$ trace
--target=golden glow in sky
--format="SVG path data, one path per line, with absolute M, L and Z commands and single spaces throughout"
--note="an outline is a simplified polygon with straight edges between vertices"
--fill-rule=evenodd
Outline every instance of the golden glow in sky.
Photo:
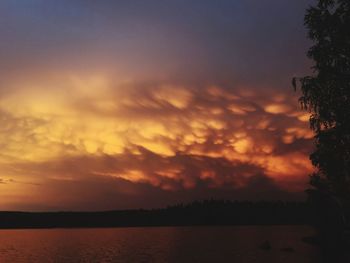
M 308 157 L 309 142 L 313 135 L 308 127 L 308 116 L 297 108 L 294 97 L 289 98 L 284 94 L 275 94 L 266 90 L 264 96 L 253 90 L 242 89 L 229 89 L 218 86 L 193 87 L 168 84 L 155 84 L 141 87 L 130 81 L 123 82 L 104 76 L 90 76 L 86 77 L 68 76 L 59 80 L 55 79 L 42 84 L 33 80 L 12 88 L 14 92 L 0 98 L 0 111 L 3 125 L 0 130 L 2 151 L 0 157 L 1 179 L 1 205 L 5 206 L 24 195 L 41 199 L 41 189 L 50 181 L 83 181 L 87 178 L 117 178 L 133 183 L 149 184 L 153 187 L 168 191 L 190 190 L 204 184 L 208 188 L 228 187 L 233 189 L 246 187 L 255 176 L 265 176 L 285 191 L 301 191 L 305 185 L 306 174 L 312 170 Z M 56 203 L 57 197 L 52 193 L 44 197 Z
M 284 199 L 301 200 L 312 168 L 308 156 L 312 150 L 312 135 L 308 122 L 309 116 L 298 107 L 297 96 L 290 84 L 292 77 L 305 75 L 309 68 L 305 53 L 309 45 L 303 25 L 303 15 L 310 0 L 288 1 L 273 1 L 267 4 L 260 1 L 83 1 L 29 0 L 23 1 L 1 0 L 0 8 L 0 210 L 98 210 L 164 206 L 176 203 L 208 198 L 227 199 Z

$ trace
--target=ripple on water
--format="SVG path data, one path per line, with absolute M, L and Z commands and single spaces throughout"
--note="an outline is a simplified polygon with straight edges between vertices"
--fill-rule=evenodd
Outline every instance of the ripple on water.
M 183 227 L 133 228 L 85 229 L 58 229 L 36 230 L 0 230 L 0 263 L 26 263 L 31 262 L 40 263 L 99 262 L 103 263 L 111 262 L 115 263 L 152 262 L 241 262 L 251 263 L 256 262 L 264 263 L 277 262 L 292 263 L 297 262 L 301 263 L 306 262 L 310 263 L 319 261 L 319 252 L 317 248 L 301 241 L 303 237 L 313 235 L 314 231 L 311 227 L 303 226 L 233 226 L 231 227 Z M 263 250 L 258 247 L 267 240 L 272 247 L 268 250 Z

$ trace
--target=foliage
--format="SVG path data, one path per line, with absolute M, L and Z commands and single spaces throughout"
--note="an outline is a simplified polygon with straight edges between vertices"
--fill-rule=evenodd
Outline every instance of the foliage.
M 313 164 L 317 169 L 311 177 L 311 184 L 319 189 L 332 192 L 340 196 L 349 198 L 350 164 L 350 0 L 318 0 L 318 3 L 307 10 L 304 21 L 308 31 L 308 35 L 314 44 L 307 53 L 308 57 L 314 61 L 313 75 L 293 79 L 294 88 L 300 87 L 302 94 L 299 101 L 303 109 L 307 110 L 311 113 L 310 122 L 311 129 L 315 132 L 315 151 L 309 156 Z

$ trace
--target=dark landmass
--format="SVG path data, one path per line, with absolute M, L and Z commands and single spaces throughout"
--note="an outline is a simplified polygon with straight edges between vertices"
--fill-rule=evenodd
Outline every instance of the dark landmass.
M 123 210 L 95 212 L 0 212 L 0 228 L 77 228 L 100 227 L 125 227 L 148 226 L 190 226 L 213 225 L 300 225 L 311 224 L 312 220 L 312 215 L 311 210 L 308 204 L 300 202 L 264 202 L 230 201 L 204 200 L 206 201 L 197 201 L 186 205 L 180 204 L 166 208 L 146 210 L 142 209 L 136 210 Z

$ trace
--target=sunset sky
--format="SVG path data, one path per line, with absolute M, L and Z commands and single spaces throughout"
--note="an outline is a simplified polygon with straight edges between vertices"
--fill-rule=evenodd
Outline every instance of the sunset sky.
M 313 0 L 223 0 L 219 1 L 199 0 L 120 1 L 104 0 L 1 0 L 0 8 L 0 210 L 95 210 L 158 207 L 202 198 L 264 200 L 302 200 L 312 168 L 308 156 L 312 148 L 312 133 L 309 128 L 307 113 L 300 110 L 297 99 L 300 94 L 294 92 L 291 86 L 291 77 L 309 74 L 311 63 L 306 57 L 306 51 L 311 44 L 307 39 L 302 17 Z

